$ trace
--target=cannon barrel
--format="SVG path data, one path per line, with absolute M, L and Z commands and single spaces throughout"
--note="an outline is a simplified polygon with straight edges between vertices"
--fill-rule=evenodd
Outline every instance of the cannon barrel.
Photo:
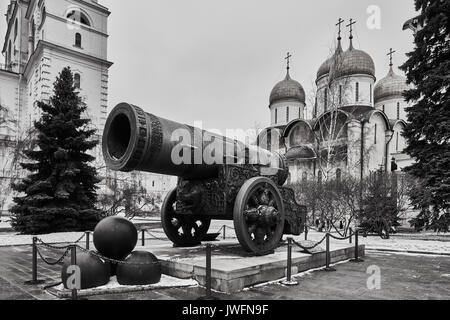
M 279 175 L 280 185 L 285 183 L 288 171 L 285 158 L 279 154 L 254 146 L 247 145 L 242 142 L 197 128 L 158 117 L 152 114 L 144 112 L 141 108 L 127 103 L 121 103 L 114 108 L 108 117 L 103 134 L 102 148 L 104 157 L 107 167 L 113 170 L 127 172 L 134 170 L 176 176 L 186 179 L 203 179 L 216 178 L 221 164 L 249 164 L 261 169 L 261 175 Z M 203 155 L 210 154 L 213 161 Z

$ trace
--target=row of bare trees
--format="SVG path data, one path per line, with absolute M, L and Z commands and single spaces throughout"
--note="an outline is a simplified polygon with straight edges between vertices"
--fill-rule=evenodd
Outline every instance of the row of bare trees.
M 340 179 L 331 179 L 323 181 L 310 181 L 298 183 L 291 185 L 295 192 L 298 199 L 308 207 L 308 224 L 312 226 L 319 222 L 324 225 L 324 231 L 335 231 L 344 236 L 348 236 L 350 228 L 360 228 L 369 233 L 375 233 L 383 237 L 388 238 L 390 234 L 399 224 L 401 220 L 405 218 L 405 214 L 409 207 L 409 193 L 414 181 L 409 175 L 394 173 L 375 172 L 362 181 L 351 176 L 345 176 Z

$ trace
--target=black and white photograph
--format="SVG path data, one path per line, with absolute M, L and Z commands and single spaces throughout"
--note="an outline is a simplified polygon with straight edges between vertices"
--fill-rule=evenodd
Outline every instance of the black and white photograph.
M 0 300 L 4 303 L 22 301 L 49 303 L 79 300 L 146 301 L 146 308 L 165 302 L 160 312 L 173 319 L 276 319 L 276 302 L 300 313 L 304 301 L 447 301 L 450 297 L 450 0 L 127 0 L 0 0 Z M 350 316 L 351 309 L 333 304 Z

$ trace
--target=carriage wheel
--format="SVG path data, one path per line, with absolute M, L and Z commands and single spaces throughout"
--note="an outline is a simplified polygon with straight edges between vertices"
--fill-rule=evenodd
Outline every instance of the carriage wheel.
M 270 179 L 263 177 L 256 177 L 245 182 L 237 195 L 234 208 L 234 224 L 236 235 L 240 243 L 245 250 L 260 255 L 270 254 L 278 246 L 283 234 L 285 216 L 283 203 L 280 192 L 274 183 Z
M 182 247 L 190 247 L 200 245 L 201 241 L 208 231 L 210 225 L 211 219 L 207 217 L 197 216 L 183 215 L 175 213 L 175 207 L 177 192 L 176 188 L 168 194 L 163 203 L 161 210 L 161 220 L 163 229 L 168 238 L 177 246 Z

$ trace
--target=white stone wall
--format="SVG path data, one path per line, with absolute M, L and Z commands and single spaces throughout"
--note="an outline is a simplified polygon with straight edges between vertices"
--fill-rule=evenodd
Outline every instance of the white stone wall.
M 316 94 L 317 98 L 317 116 L 319 116 L 327 110 L 343 106 L 352 105 L 364 105 L 373 106 L 373 100 L 374 98 L 373 93 L 375 80 L 373 77 L 364 75 L 354 75 L 352 76 L 342 77 L 333 81 L 328 89 L 329 77 L 322 77 L 317 83 L 318 90 Z M 358 100 L 356 98 L 356 88 L 358 82 L 359 89 Z M 327 97 L 327 105 L 325 108 L 325 91 L 328 90 Z
M 366 131 L 365 144 L 365 151 L 368 157 L 366 165 L 367 174 L 373 171 L 381 169 L 385 165 L 386 147 L 387 140 L 386 139 L 386 131 L 389 129 L 385 119 L 380 113 L 375 113 L 371 118 L 369 122 L 365 124 Z
M 405 101 L 403 97 L 399 96 L 397 97 L 390 98 L 388 99 L 384 99 L 380 101 L 377 101 L 375 108 L 381 111 L 384 109 L 385 114 L 386 114 L 389 119 L 401 119 L 406 121 L 407 119 L 407 114 L 405 110 L 408 106 L 407 102 Z M 399 105 L 399 117 L 398 114 L 398 103 Z

